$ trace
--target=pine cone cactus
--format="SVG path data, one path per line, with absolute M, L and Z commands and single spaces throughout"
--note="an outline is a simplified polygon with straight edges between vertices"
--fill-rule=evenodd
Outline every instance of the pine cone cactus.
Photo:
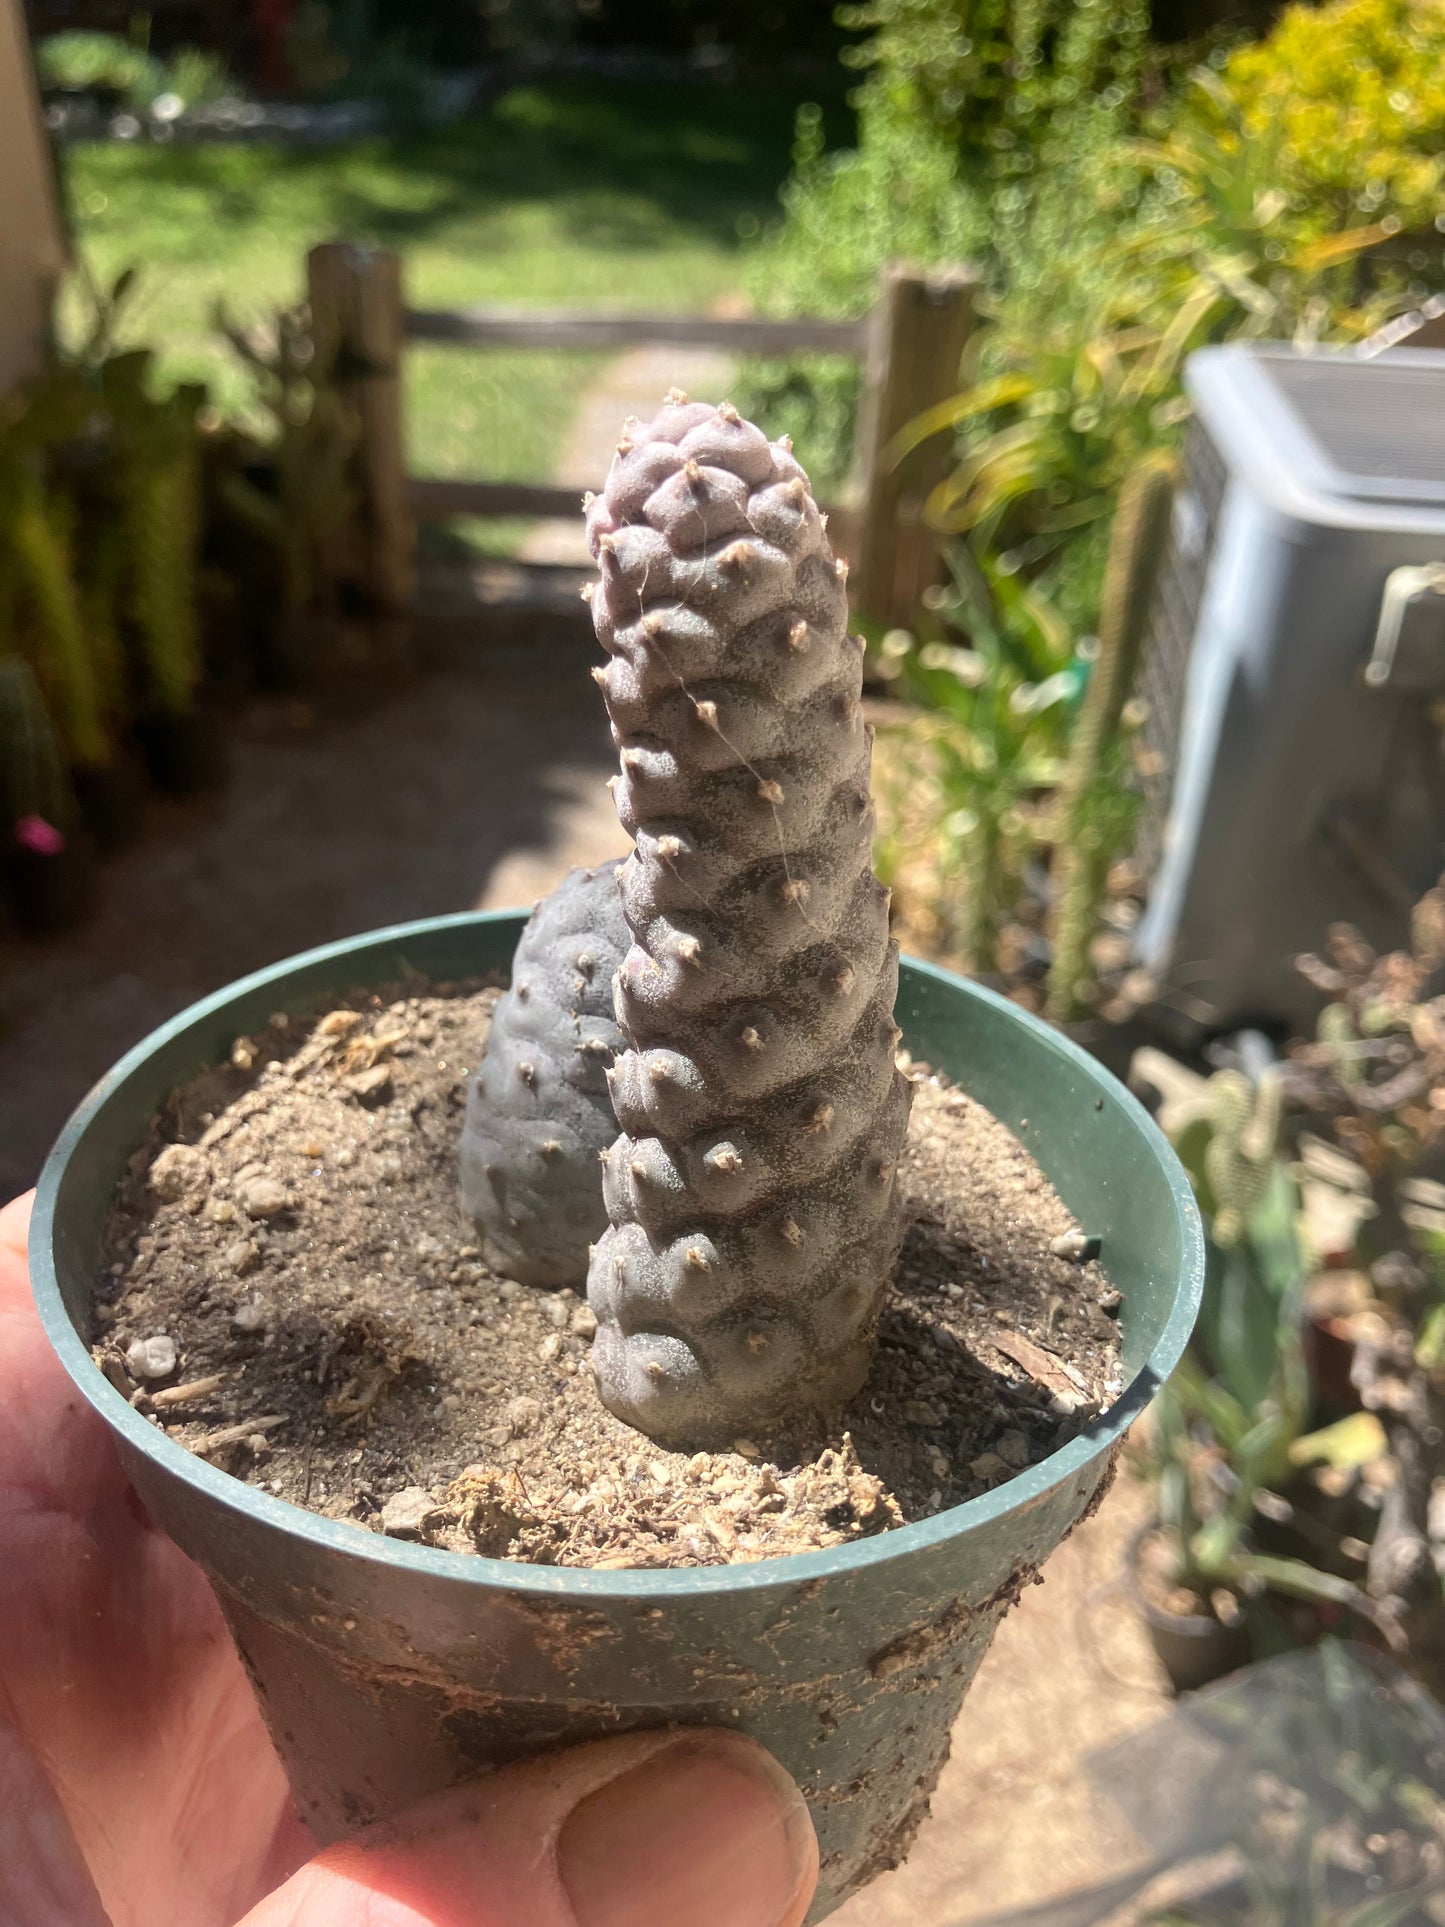
M 852 1396 L 867 1374 L 881 1301 L 902 1234 L 895 1173 L 912 1091 L 895 1067 L 897 950 L 888 933 L 888 893 L 871 871 L 870 733 L 860 714 L 862 643 L 847 634 L 843 565 L 835 563 L 806 476 L 784 441 L 773 445 L 732 408 L 692 403 L 674 393 L 648 428 L 628 427 L 603 494 L 588 507 L 589 542 L 602 570 L 590 606 L 610 663 L 598 670 L 623 768 L 614 785 L 618 814 L 637 845 L 621 871 L 622 904 L 633 939 L 617 981 L 616 1014 L 628 1047 L 613 1073 L 612 1096 L 622 1134 L 605 1159 L 604 1194 L 611 1225 L 594 1250 L 587 1293 L 600 1323 L 593 1355 L 601 1396 L 614 1413 L 668 1445 L 720 1443 Z
M 587 1274 L 589 1247 L 605 1230 L 599 1158 L 617 1134 L 605 1076 L 622 1044 L 612 1010 L 612 978 L 629 941 L 618 895 L 617 861 L 592 869 L 576 869 L 532 912 L 515 953 L 511 986 L 497 1004 L 483 1057 L 470 1082 L 460 1154 L 463 1210 L 477 1222 L 491 1266 L 526 1285 L 581 1286 Z

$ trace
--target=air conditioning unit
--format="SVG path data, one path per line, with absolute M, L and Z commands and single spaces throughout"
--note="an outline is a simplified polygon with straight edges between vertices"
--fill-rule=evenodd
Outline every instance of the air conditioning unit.
M 1145 796 L 1138 856 L 1147 876 L 1147 906 L 1137 931 L 1137 957 L 1161 985 L 1164 1006 L 1195 1031 L 1247 1022 L 1310 1022 L 1319 1002 L 1297 982 L 1287 959 L 1319 945 L 1330 922 L 1346 918 L 1382 947 L 1404 941 L 1410 905 L 1445 868 L 1445 351 L 1397 349 L 1366 360 L 1353 353 L 1237 343 L 1195 353 L 1185 372 L 1195 412 L 1139 690 L 1148 706 L 1142 748 Z

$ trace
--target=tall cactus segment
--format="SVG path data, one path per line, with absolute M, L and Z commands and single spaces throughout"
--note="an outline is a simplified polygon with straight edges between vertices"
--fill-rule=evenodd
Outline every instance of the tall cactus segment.
M 588 507 L 588 539 L 602 571 L 590 605 L 609 663 L 598 671 L 622 765 L 614 800 L 636 847 L 621 871 L 622 905 L 634 939 L 616 980 L 616 1012 L 627 1046 L 611 1080 L 620 1136 L 604 1160 L 604 1196 L 611 1225 L 593 1252 L 587 1294 L 600 1323 L 592 1354 L 602 1398 L 614 1413 L 668 1446 L 715 1444 L 848 1399 L 866 1377 L 881 1302 L 902 1232 L 895 1173 L 912 1091 L 895 1067 L 897 951 L 888 934 L 888 893 L 871 871 L 870 731 L 860 715 L 862 644 L 848 635 L 843 565 L 835 562 L 806 476 L 784 441 L 773 445 L 731 407 L 691 403 L 674 391 L 650 426 L 628 425 L 604 490 Z
M 1060 827 L 1050 934 L 1053 954 L 1048 991 L 1048 1016 L 1060 1023 L 1081 1014 L 1090 979 L 1089 946 L 1095 933 L 1109 865 L 1134 816 L 1127 797 L 1121 813 L 1117 771 L 1108 768 L 1135 680 L 1167 540 L 1177 476 L 1177 460 L 1167 451 L 1151 451 L 1124 480 L 1111 534 L 1099 624 L 1099 650 L 1075 725 L 1058 805 Z
M 470 1082 L 460 1153 L 463 1209 L 477 1224 L 492 1266 L 525 1285 L 580 1286 L 587 1276 L 589 1249 L 606 1227 L 598 1159 L 617 1135 L 606 1076 L 622 1043 L 613 1015 L 612 978 L 629 941 L 618 896 L 617 861 L 574 871 L 534 911 L 517 946 L 510 987 L 497 1005 L 482 1061 Z

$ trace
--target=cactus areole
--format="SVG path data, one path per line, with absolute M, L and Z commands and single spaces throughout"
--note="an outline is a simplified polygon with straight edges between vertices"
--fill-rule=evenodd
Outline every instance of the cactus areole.
M 620 1135 L 603 1159 L 608 1228 L 592 1252 L 587 1294 L 599 1321 L 593 1356 L 600 1394 L 612 1412 L 668 1446 L 714 1445 L 846 1402 L 863 1384 L 902 1227 L 896 1168 L 907 1124 L 911 1088 L 895 1066 L 898 952 L 888 933 L 888 893 L 871 871 L 870 730 L 861 718 L 862 642 L 848 633 L 844 565 L 834 560 L 807 478 L 785 440 L 774 444 L 730 407 L 692 403 L 674 392 L 649 426 L 627 425 L 603 493 L 588 503 L 588 543 L 601 568 L 590 606 L 609 663 L 598 671 L 622 765 L 613 783 L 618 815 L 636 843 L 619 881 L 632 942 L 615 980 L 616 1017 L 627 1045 L 610 1078 Z

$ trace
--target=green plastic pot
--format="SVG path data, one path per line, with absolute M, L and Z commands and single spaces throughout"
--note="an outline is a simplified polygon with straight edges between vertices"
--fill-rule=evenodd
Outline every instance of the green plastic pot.
M 1133 1097 L 1079 1048 L 1000 997 L 930 965 L 905 962 L 897 1012 L 910 1050 L 957 1079 L 1018 1134 L 1090 1234 L 1121 1292 L 1126 1390 L 1111 1410 L 1051 1456 L 986 1495 L 919 1523 L 836 1549 L 722 1569 L 615 1571 L 554 1569 L 469 1557 L 390 1539 L 292 1506 L 193 1457 L 130 1408 L 92 1364 L 83 1336 L 109 1200 L 163 1097 L 278 1010 L 301 1011 L 337 992 L 418 971 L 439 980 L 507 967 L 524 918 L 507 912 L 407 924 L 317 950 L 254 975 L 191 1008 L 136 1047 L 92 1092 L 65 1129 L 40 1179 L 31 1248 L 36 1297 L 53 1343 L 80 1390 L 110 1426 L 131 1480 L 156 1521 L 208 1574 L 241 1650 L 303 1814 L 325 1841 L 475 1772 L 551 1745 L 670 1722 L 716 1723 L 752 1733 L 788 1767 L 808 1797 L 823 1854 L 816 1920 L 904 1854 L 944 1759 L 957 1710 L 1003 1612 L 1103 1489 L 1121 1438 L 1178 1361 L 1196 1316 L 1203 1272 L 1203 1238 L 1188 1183 L 1166 1141 Z

